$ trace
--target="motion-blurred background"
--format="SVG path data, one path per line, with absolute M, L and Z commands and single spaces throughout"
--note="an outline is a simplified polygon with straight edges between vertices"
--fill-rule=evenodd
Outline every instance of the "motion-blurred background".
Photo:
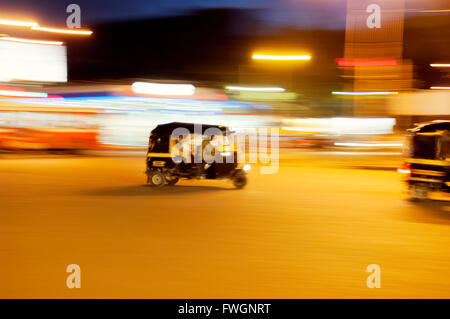
M 79 19 L 73 18 L 66 2 L 22 1 L 2 5 L 0 49 L 1 58 L 0 149 L 88 149 L 145 147 L 150 129 L 160 122 L 187 121 L 227 124 L 238 130 L 249 127 L 280 127 L 283 147 L 340 146 L 356 142 L 369 147 L 378 140 L 399 147 L 402 138 L 396 135 L 416 121 L 449 117 L 450 105 L 449 9 L 446 1 L 397 0 L 393 1 L 308 1 L 281 0 L 277 1 L 130 1 L 78 1 Z M 66 26 L 68 20 L 80 22 L 81 29 L 71 29 Z M 139 82 L 165 84 L 154 87 L 139 86 Z M 193 90 L 183 91 L 183 84 L 191 85 Z
M 61 1 L 45 0 L 17 0 L 0 3 L 0 297 L 6 298 L 318 298 L 387 298 L 391 297 L 448 298 L 450 289 L 449 206 L 441 201 L 416 203 L 403 200 L 404 187 L 396 171 L 400 162 L 404 131 L 416 122 L 450 118 L 450 4 L 448 0 L 90 0 Z M 232 191 L 226 181 L 188 180 L 160 190 L 145 185 L 145 152 L 150 131 L 158 124 L 174 121 L 229 125 L 236 132 L 257 128 L 278 128 L 280 133 L 280 165 L 277 174 L 261 175 L 258 166 L 252 164 L 246 189 Z M 67 265 L 76 263 L 82 268 L 81 290 L 66 288 Z M 366 267 L 371 264 L 381 265 L 381 289 L 368 289 Z

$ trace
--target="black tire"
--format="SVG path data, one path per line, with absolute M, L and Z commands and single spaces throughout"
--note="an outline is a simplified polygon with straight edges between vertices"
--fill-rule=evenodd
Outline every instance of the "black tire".
M 170 180 L 167 180 L 167 184 L 170 186 L 174 186 L 179 180 L 179 178 L 174 178 Z
M 150 176 L 149 180 L 151 185 L 154 187 L 155 187 L 159 188 L 164 186 L 166 182 L 164 175 L 161 172 L 157 171 L 153 171 Z
M 233 175 L 232 180 L 233 184 L 237 189 L 241 189 L 246 186 L 247 182 L 247 178 L 245 172 L 241 170 L 239 170 Z
M 423 201 L 428 199 L 428 197 L 429 187 L 424 183 L 416 183 L 412 185 L 411 184 L 410 193 L 410 194 L 413 200 L 416 201 Z

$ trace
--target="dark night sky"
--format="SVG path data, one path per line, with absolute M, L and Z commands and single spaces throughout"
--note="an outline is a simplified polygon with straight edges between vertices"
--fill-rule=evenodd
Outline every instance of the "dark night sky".
M 332 29 L 345 27 L 345 20 L 346 0 L 13 0 L 0 0 L 1 17 L 26 18 L 31 18 L 43 25 L 64 26 L 67 15 L 64 9 L 71 3 L 79 4 L 82 11 L 82 23 L 86 27 L 94 23 L 116 20 L 126 20 L 184 14 L 192 10 L 207 8 L 253 8 L 263 9 L 259 18 L 269 25 L 292 25 L 302 27 L 315 27 L 319 26 Z
M 344 29 L 345 25 L 346 5 L 347 0 L 0 0 L 0 17 L 31 18 L 43 25 L 64 26 L 67 15 L 64 9 L 71 3 L 80 4 L 82 11 L 82 26 L 87 27 L 100 22 L 180 15 L 195 9 L 210 8 L 254 8 L 263 9 L 259 17 L 268 26 L 283 26 L 288 25 L 303 28 Z M 406 0 L 407 8 L 436 9 L 450 9 L 449 0 Z

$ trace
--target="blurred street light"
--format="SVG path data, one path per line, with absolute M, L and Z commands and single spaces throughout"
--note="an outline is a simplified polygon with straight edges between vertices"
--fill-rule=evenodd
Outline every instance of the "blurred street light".
M 3 41 L 21 42 L 24 43 L 37 44 L 56 45 L 60 46 L 61 45 L 64 43 L 60 41 L 53 41 L 41 40 L 27 39 L 14 37 L 4 36 L 5 37 L 0 37 L 0 40 Z
M 255 60 L 259 60 L 278 61 L 308 61 L 312 58 L 311 57 L 310 55 L 282 55 L 266 54 L 262 54 L 256 53 L 251 56 Z
M 38 23 L 29 21 L 21 21 L 4 19 L 0 19 L 0 25 L 16 26 L 25 27 L 35 27 L 39 26 Z
M 91 35 L 93 32 L 89 30 L 80 30 L 82 29 L 76 30 L 66 29 L 54 28 L 50 28 L 37 26 L 33 26 L 32 29 L 33 30 L 47 32 L 64 34 L 77 35 Z
M 138 94 L 159 95 L 171 95 L 175 96 L 176 95 L 189 96 L 195 94 L 195 86 L 188 84 L 171 84 L 155 83 L 137 82 L 132 83 L 132 91 Z
M 14 26 L 21 27 L 31 28 L 31 30 L 47 32 L 64 34 L 73 35 L 91 35 L 93 32 L 89 30 L 76 29 L 60 28 L 56 28 L 44 27 L 40 26 L 37 22 L 29 21 L 24 21 L 4 19 L 0 19 L 0 25 Z
M 434 64 L 430 64 L 431 67 L 444 68 L 450 68 L 450 64 L 448 63 L 444 64 L 446 63 L 436 63 Z
M 450 87 L 438 86 L 434 86 L 429 89 L 436 90 L 450 90 Z
M 284 88 L 278 87 L 252 87 L 232 86 L 226 86 L 227 91 L 228 90 L 235 91 L 241 91 L 260 92 L 284 92 L 285 90 Z
M 0 90 L 0 96 L 5 96 L 24 97 L 33 97 L 37 98 L 42 97 L 48 97 L 48 94 L 43 92 L 29 92 L 14 90 Z
M 332 94 L 335 95 L 351 95 L 355 96 L 362 95 L 360 96 L 373 95 L 394 95 L 399 93 L 397 92 L 382 91 L 366 92 L 349 92 L 337 91 L 333 91 Z

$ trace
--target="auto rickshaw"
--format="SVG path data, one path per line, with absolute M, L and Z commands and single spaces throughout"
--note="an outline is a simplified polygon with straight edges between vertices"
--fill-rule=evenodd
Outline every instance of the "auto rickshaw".
M 429 198 L 429 194 L 433 192 L 446 193 L 450 193 L 450 121 L 445 121 L 441 120 L 417 124 L 414 128 L 407 130 L 407 134 L 403 152 L 404 160 L 403 166 L 397 170 L 403 175 L 407 186 L 408 192 L 413 199 L 418 200 L 423 200 Z
M 246 171 L 250 170 L 250 165 L 238 163 L 238 154 L 237 147 L 229 144 L 231 132 L 226 126 L 173 122 L 159 125 L 151 131 L 146 161 L 146 170 L 147 182 L 155 187 L 162 187 L 166 185 L 174 185 L 181 179 L 230 179 L 236 188 L 243 188 L 247 182 Z M 221 141 L 216 145 L 212 146 L 212 138 Z M 205 159 L 206 149 L 210 149 L 210 157 Z

